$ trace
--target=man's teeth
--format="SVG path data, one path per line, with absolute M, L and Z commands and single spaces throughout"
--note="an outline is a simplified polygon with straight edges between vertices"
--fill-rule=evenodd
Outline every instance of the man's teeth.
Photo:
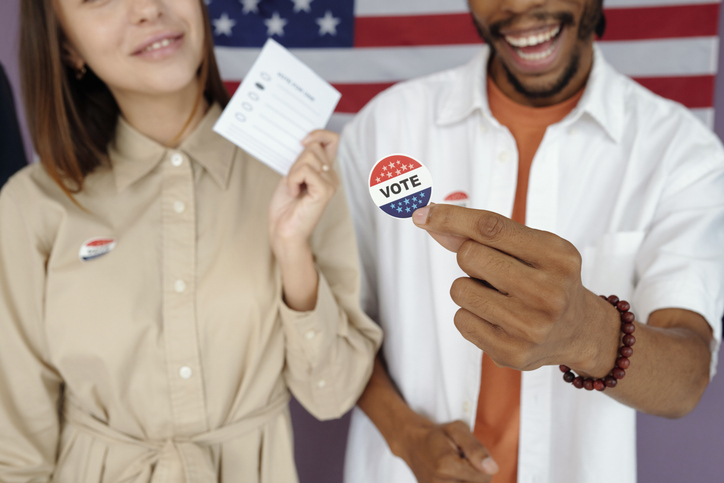
M 172 43 L 172 40 L 168 39 L 163 39 L 163 40 L 156 42 L 155 42 L 143 50 L 147 52 L 159 49 L 165 47 L 166 47 Z
M 541 60 L 549 56 L 553 51 L 556 45 L 552 45 L 544 51 L 536 53 L 526 53 L 520 50 L 521 49 L 516 49 L 516 53 L 524 60 L 530 60 L 534 61 Z
M 533 35 L 522 37 L 504 36 L 505 40 L 514 47 L 526 47 L 539 45 L 549 40 L 557 35 L 560 31 L 560 26 L 557 26 L 546 32 L 535 35 Z

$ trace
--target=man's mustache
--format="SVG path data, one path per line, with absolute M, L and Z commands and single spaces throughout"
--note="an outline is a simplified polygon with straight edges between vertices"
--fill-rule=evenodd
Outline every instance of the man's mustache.
M 526 15 L 526 17 L 535 19 L 542 22 L 555 21 L 563 26 L 573 26 L 575 21 L 573 15 L 568 12 L 559 12 L 555 13 L 541 12 Z M 489 28 L 489 32 L 492 37 L 502 37 L 501 30 L 515 23 L 520 17 L 512 17 L 507 19 L 491 24 Z

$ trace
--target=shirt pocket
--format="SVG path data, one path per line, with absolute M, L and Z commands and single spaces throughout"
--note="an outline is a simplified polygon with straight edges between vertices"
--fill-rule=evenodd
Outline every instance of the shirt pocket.
M 635 260 L 646 233 L 645 231 L 629 231 L 627 232 L 609 233 L 602 236 L 594 245 L 586 247 L 582 250 L 582 282 L 586 288 L 599 295 L 609 295 L 614 294 L 622 299 L 631 300 L 636 282 Z

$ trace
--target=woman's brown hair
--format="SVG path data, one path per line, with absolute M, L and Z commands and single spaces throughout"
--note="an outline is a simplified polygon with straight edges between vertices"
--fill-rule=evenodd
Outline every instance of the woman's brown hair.
M 95 169 L 107 161 L 107 147 L 114 134 L 119 114 L 119 108 L 108 87 L 90 70 L 78 80 L 74 68 L 63 61 L 63 44 L 65 38 L 53 6 L 54 0 L 22 0 L 21 7 L 20 59 L 24 101 L 28 123 L 35 150 L 47 172 L 68 196 L 81 191 L 85 177 Z M 230 98 L 220 77 L 213 50 L 213 42 L 207 9 L 203 1 L 199 0 L 203 13 L 205 54 L 198 73 L 203 92 L 199 91 L 195 108 L 181 132 L 187 128 L 200 104 L 202 94 L 210 102 L 217 102 L 224 108 Z

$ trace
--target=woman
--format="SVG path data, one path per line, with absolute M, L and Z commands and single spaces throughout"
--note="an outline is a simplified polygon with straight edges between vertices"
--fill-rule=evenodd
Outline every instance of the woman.
M 338 138 L 332 133 L 316 130 L 305 141 L 305 149 L 286 178 L 278 175 L 211 131 L 227 99 L 215 64 L 206 10 L 202 0 L 23 0 L 21 54 L 31 130 L 42 164 L 29 167 L 9 181 L 0 197 L 0 481 L 7 482 L 295 482 L 288 390 L 317 418 L 337 418 L 354 404 L 368 377 L 381 332 L 358 308 L 358 277 L 352 226 L 332 168 Z

